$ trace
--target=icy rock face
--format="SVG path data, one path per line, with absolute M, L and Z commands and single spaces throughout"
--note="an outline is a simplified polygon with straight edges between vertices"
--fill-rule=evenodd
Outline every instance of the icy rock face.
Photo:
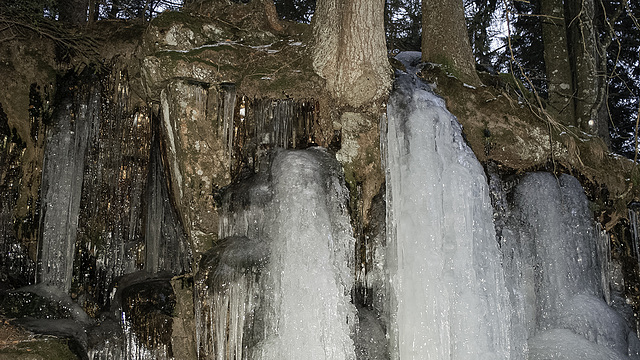
M 626 359 L 629 352 L 628 337 L 633 336 L 624 318 L 607 305 L 604 299 L 600 268 L 600 264 L 606 262 L 606 257 L 599 243 L 602 239 L 592 219 L 587 199 L 578 180 L 568 175 L 561 175 L 558 179 L 549 173 L 529 173 L 522 178 L 513 193 L 513 206 L 503 231 L 503 242 L 502 249 L 505 255 L 505 267 L 508 274 L 507 283 L 515 310 L 513 323 L 518 332 L 514 333 L 515 343 L 523 347 L 514 350 L 525 353 L 528 346 L 529 359 Z
M 92 105 L 98 119 L 95 137 L 90 138 L 84 165 L 78 229 L 78 240 L 74 257 L 74 274 L 72 290 L 86 307 L 107 306 L 110 287 L 115 279 L 145 267 L 144 208 L 144 196 L 147 186 L 151 137 L 151 127 L 150 110 L 145 107 L 134 107 L 127 72 L 115 69 L 112 73 L 99 79 L 101 99 L 100 103 Z
M 369 216 L 368 226 L 364 227 L 364 234 L 362 242 L 356 241 L 356 264 L 358 264 L 356 271 L 356 290 L 354 294 L 354 302 L 372 310 L 379 319 L 383 321 L 383 326 L 388 327 L 388 319 L 383 315 L 388 312 L 387 295 L 386 256 L 386 213 L 385 188 L 383 187 L 380 193 L 373 198 Z M 367 328 L 361 325 L 357 329 L 366 331 Z
M 15 211 L 20 193 L 20 185 L 25 179 L 21 166 L 23 162 L 22 155 L 25 149 L 25 145 L 16 133 L 11 131 L 8 124 L 8 119 L 0 103 L 0 173 L 3 177 L 0 181 L 0 290 L 7 288 L 17 288 L 32 283 L 35 279 L 35 262 L 29 257 L 28 250 L 22 243 L 17 229 L 30 224 L 26 219 L 21 221 L 16 219 Z M 29 200 L 29 207 L 38 209 L 33 202 Z M 22 238 L 26 237 L 23 231 Z
M 218 285 L 208 288 L 200 279 L 196 285 L 199 299 L 210 298 L 216 300 L 208 310 L 202 301 L 196 302 L 200 319 L 198 323 L 200 339 L 209 338 L 216 344 L 222 344 L 214 338 L 226 339 L 232 336 L 234 344 L 231 357 L 205 343 L 207 353 L 199 353 L 201 358 L 221 359 L 234 358 L 261 359 L 355 359 L 354 345 L 350 336 L 355 325 L 355 309 L 349 298 L 353 283 L 353 258 L 354 244 L 346 208 L 347 193 L 339 166 L 335 160 L 321 148 L 300 151 L 292 150 L 278 150 L 264 171 L 231 188 L 226 195 L 225 206 L 221 220 L 221 237 L 229 237 L 216 267 L 207 259 L 204 268 L 210 268 L 206 277 L 218 281 Z M 228 334 L 212 333 L 211 328 L 226 329 Z M 240 241 L 246 249 L 241 252 L 233 250 Z M 237 322 L 229 325 L 226 314 Z M 215 322 L 211 326 L 205 323 L 205 319 Z
M 443 100 L 437 97 L 413 75 L 399 74 L 388 107 L 388 129 L 386 134 L 387 160 L 387 233 L 389 279 L 391 290 L 391 352 L 394 359 L 492 359 L 505 359 L 509 358 L 510 310 L 501 264 L 501 258 L 492 221 L 492 210 L 483 169 L 462 138 L 460 125 L 446 109 Z

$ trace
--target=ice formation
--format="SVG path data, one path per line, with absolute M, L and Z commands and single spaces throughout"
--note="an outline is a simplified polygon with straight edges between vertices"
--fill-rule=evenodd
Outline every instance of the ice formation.
M 98 115 L 101 100 L 99 87 L 92 86 L 79 95 L 80 99 L 75 98 L 73 93 L 66 93 L 54 117 L 54 125 L 48 130 L 44 162 L 42 190 L 43 206 L 41 221 L 42 239 L 39 247 L 38 282 L 56 286 L 68 291 L 71 287 L 75 249 L 78 228 L 85 159 L 90 140 L 96 137 L 99 119 Z
M 354 346 L 350 336 L 355 324 L 355 309 L 349 298 L 352 285 L 354 240 L 351 233 L 346 207 L 347 194 L 337 162 L 325 150 L 314 148 L 306 150 L 277 150 L 267 170 L 239 184 L 228 192 L 225 213 L 221 220 L 222 245 L 212 250 L 220 260 L 206 261 L 202 265 L 211 269 L 196 281 L 197 309 L 200 358 L 222 359 L 227 354 L 234 354 L 232 358 L 273 360 L 280 359 L 355 359 Z
M 584 191 L 575 177 L 536 172 L 505 180 L 489 168 L 488 176 L 462 137 L 461 127 L 430 88 L 414 75 L 420 60 L 420 53 L 399 54 L 408 71 L 398 74 L 381 140 L 386 168 L 386 190 L 374 199 L 369 226 L 356 250 L 347 209 L 348 195 L 339 163 L 327 149 L 286 150 L 313 145 L 318 104 L 313 100 L 306 101 L 237 98 L 234 84 L 220 84 L 219 136 L 223 139 L 228 169 L 238 156 L 256 171 L 243 171 L 239 181 L 219 191 L 219 240 L 202 258 L 194 280 L 195 341 L 198 359 L 321 360 L 426 359 L 437 360 L 640 359 L 640 342 L 614 276 L 608 237 L 594 222 Z M 47 137 L 42 194 L 42 241 L 39 251 L 39 289 L 57 288 L 87 309 L 101 309 L 99 327 L 81 309 L 53 323 L 29 319 L 35 328 L 75 325 L 66 332 L 79 339 L 91 359 L 130 358 L 172 358 L 171 322 L 176 301 L 170 277 L 191 271 L 191 249 L 171 197 L 183 196 L 166 185 L 180 178 L 172 129 L 178 128 L 169 111 L 181 95 L 163 93 L 158 127 L 165 126 L 169 174 L 164 170 L 160 138 L 146 110 L 128 111 L 126 79 L 120 77 L 111 90 L 90 85 L 63 99 Z M 636 254 L 640 251 L 640 217 L 636 208 L 629 209 Z M 192 93 L 202 113 L 206 90 L 198 88 Z M 54 299 L 50 292 L 40 296 Z
M 463 140 L 460 126 L 454 117 L 445 108 L 444 101 L 436 96 L 412 74 L 402 74 L 396 78 L 395 89 L 388 104 L 387 157 L 387 215 L 389 280 L 391 289 L 391 343 L 392 359 L 507 359 L 509 355 L 510 311 L 501 263 L 501 255 L 496 240 L 492 219 L 493 214 L 483 168 Z
M 562 175 L 556 178 L 551 173 L 529 173 L 521 179 L 513 192 L 513 201 L 503 233 L 504 238 L 502 249 L 505 255 L 505 269 L 508 274 L 507 281 L 515 311 L 513 319 L 515 328 L 520 330 L 511 335 L 520 346 L 515 348 L 514 358 L 526 358 L 516 353 L 528 354 L 528 359 L 627 359 L 631 354 L 630 345 L 636 335 L 632 333 L 626 320 L 606 303 L 608 283 L 602 281 L 601 266 L 608 267 L 606 247 L 601 244 L 602 238 L 593 220 L 586 196 L 578 180 L 568 175 Z

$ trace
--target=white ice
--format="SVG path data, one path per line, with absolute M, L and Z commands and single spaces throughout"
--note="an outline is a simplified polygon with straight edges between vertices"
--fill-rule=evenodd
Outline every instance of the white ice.
M 390 329 L 392 357 L 396 359 L 471 360 L 485 359 L 489 360 L 504 359 L 509 357 L 510 310 L 492 218 L 493 214 L 483 169 L 462 138 L 461 129 L 454 116 L 447 111 L 443 100 L 435 95 L 413 74 L 400 74 L 396 80 L 396 88 L 390 98 L 388 108 L 388 128 L 386 136 L 387 158 L 387 224 L 389 253 L 388 257 L 392 304 Z M 417 58 L 409 54 L 402 59 L 410 72 L 417 65 Z

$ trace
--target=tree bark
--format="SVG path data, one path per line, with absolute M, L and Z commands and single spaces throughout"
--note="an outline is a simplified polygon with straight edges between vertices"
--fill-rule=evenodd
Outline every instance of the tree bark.
M 314 17 L 313 33 L 315 42 L 313 52 L 313 65 L 316 72 L 327 81 L 326 86 L 330 94 L 341 103 L 355 107 L 360 107 L 387 96 L 391 83 L 391 73 L 386 51 L 384 27 L 384 0 L 318 0 Z
M 463 0 L 422 0 L 422 11 L 423 15 L 422 22 L 422 57 L 424 61 L 442 64 L 455 76 L 466 83 L 479 86 L 480 82 L 475 67 L 475 62 L 465 22 Z
M 607 70 L 600 67 L 602 63 L 598 54 L 599 44 L 596 34 L 594 22 L 595 12 L 595 4 L 593 0 L 568 0 L 568 13 L 571 23 L 570 29 L 571 37 L 570 47 L 572 54 L 574 69 L 576 97 L 575 99 L 576 107 L 575 113 L 577 122 L 583 130 L 601 136 L 606 142 L 610 139 L 606 114 L 602 109 L 605 105 L 606 82 L 604 76 Z
M 548 103 L 547 110 L 551 116 L 564 125 L 577 125 L 574 111 L 573 88 L 573 82 L 568 47 L 567 32 L 564 17 L 564 5 L 562 0 L 541 0 L 541 11 L 543 16 L 542 25 L 542 31 L 544 50 L 544 57 L 548 89 Z

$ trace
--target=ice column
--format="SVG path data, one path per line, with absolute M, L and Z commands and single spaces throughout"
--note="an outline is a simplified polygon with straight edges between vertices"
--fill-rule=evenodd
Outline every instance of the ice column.
M 268 337 L 257 358 L 277 360 L 318 359 L 355 359 L 354 346 L 350 336 L 355 320 L 355 308 L 350 302 L 350 292 L 353 285 L 353 261 L 354 243 L 345 206 L 348 194 L 339 176 L 339 164 L 320 148 L 304 151 L 280 151 L 270 167 L 273 180 L 273 204 L 274 220 L 267 225 L 267 233 L 272 240 L 268 286 L 278 290 L 272 296 L 275 318 L 269 322 L 273 336 Z
M 318 360 L 356 360 L 352 335 L 356 321 L 354 305 L 350 302 L 354 270 L 354 241 L 346 206 L 348 196 L 340 166 L 332 155 L 319 148 L 303 150 L 276 150 L 269 156 L 271 160 L 260 172 L 229 188 L 224 197 L 220 225 L 220 241 L 203 259 L 196 281 L 196 317 L 200 356 L 207 359 Z
M 607 257 L 605 245 L 598 243 L 608 239 L 602 237 L 594 223 L 587 199 L 578 180 L 568 175 L 555 176 L 549 173 L 530 173 L 523 177 L 514 192 L 512 216 L 503 232 L 504 238 L 505 266 L 509 272 L 516 275 L 509 278 L 508 286 L 514 298 L 520 299 L 520 308 L 525 310 L 525 315 L 519 319 L 519 326 L 527 329 L 529 359 L 548 359 L 553 358 L 573 360 L 588 359 L 628 359 L 629 347 L 630 328 L 623 317 L 606 304 L 600 262 Z
M 38 281 L 57 286 L 66 291 L 70 290 L 71 284 L 75 249 L 86 155 L 88 144 L 97 134 L 101 99 L 99 86 L 82 87 L 77 93 L 68 92 L 61 95 L 61 103 L 54 116 L 54 123 L 48 132 L 43 169 L 42 198 L 43 204 L 41 220 L 42 236 L 39 251 Z M 59 89 L 74 88 L 63 84 Z M 71 83 L 75 85 L 71 77 Z
M 443 100 L 437 97 L 413 75 L 403 74 L 397 77 L 396 86 L 388 104 L 387 159 L 387 202 L 388 260 L 391 291 L 391 344 L 392 358 L 398 359 L 469 360 L 485 359 L 490 360 L 505 359 L 509 357 L 510 311 L 501 264 L 501 255 L 496 240 L 486 179 L 483 169 L 462 138 L 460 125 L 446 109 Z

